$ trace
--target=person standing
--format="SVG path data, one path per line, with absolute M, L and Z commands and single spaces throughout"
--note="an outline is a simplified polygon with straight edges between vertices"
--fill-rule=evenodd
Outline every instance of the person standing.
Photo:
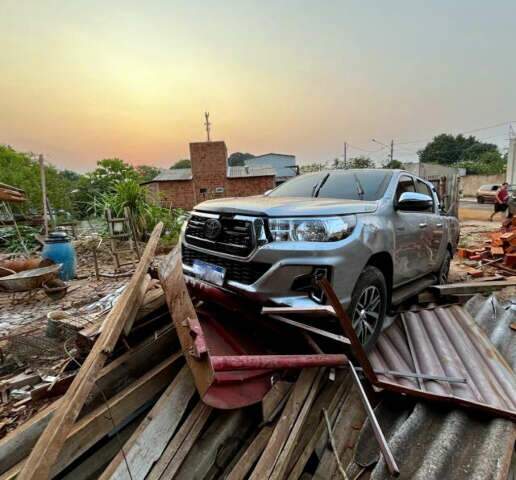
M 508 189 L 508 183 L 504 182 L 501 187 L 497 192 L 495 197 L 494 210 L 490 217 L 490 221 L 492 221 L 494 216 L 497 213 L 506 211 L 508 207 L 509 196 Z

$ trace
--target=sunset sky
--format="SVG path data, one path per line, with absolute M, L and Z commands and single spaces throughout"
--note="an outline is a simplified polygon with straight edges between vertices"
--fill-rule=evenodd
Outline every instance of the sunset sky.
M 516 121 L 516 2 L 468 0 L 442 1 L 277 0 L 273 1 L 148 0 L 144 1 L 76 0 L 0 0 L 0 142 L 20 150 L 43 153 L 50 162 L 60 167 L 84 171 L 92 169 L 99 158 L 119 157 L 135 165 L 146 164 L 167 167 L 188 155 L 188 142 L 204 140 L 203 112 L 209 110 L 213 124 L 212 139 L 225 140 L 229 151 L 294 153 L 301 163 L 324 162 L 342 154 L 344 140 L 350 143 L 350 156 L 380 149 L 371 138 L 387 143 L 394 137 L 396 159 L 416 159 L 415 151 L 435 134 L 475 131 L 476 136 L 506 147 L 509 121 Z M 377 162 L 386 158 L 386 150 L 370 154 Z

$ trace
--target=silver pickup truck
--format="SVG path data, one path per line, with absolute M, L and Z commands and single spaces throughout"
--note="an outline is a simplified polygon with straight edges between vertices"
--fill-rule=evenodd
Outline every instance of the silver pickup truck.
M 208 200 L 196 206 L 185 225 L 181 236 L 183 265 L 185 274 L 270 305 L 307 306 L 325 303 L 326 299 L 318 286 L 317 278 L 326 277 L 349 312 L 358 336 L 366 348 L 377 341 L 387 310 L 435 282 L 445 282 L 459 236 L 458 219 L 442 214 L 434 185 L 401 170 L 359 169 L 355 170 L 325 170 L 296 177 L 261 196 Z

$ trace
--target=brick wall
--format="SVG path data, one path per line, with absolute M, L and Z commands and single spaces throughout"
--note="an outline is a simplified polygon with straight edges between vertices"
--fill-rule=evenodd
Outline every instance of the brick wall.
M 227 190 L 226 196 L 237 197 L 257 195 L 262 194 L 266 191 L 275 187 L 275 176 L 258 176 L 260 177 L 236 178 L 230 178 L 226 180 Z
M 197 202 L 209 199 L 227 196 L 225 189 L 227 170 L 227 149 L 224 141 L 215 141 L 213 142 L 198 142 L 190 144 L 190 156 L 192 164 L 192 173 L 195 191 L 195 195 Z
M 185 181 L 166 181 L 151 183 L 147 185 L 150 197 L 154 202 L 158 199 L 160 205 L 167 208 L 181 208 L 189 211 L 195 203 L 194 198 L 192 181 L 187 180 Z
M 216 198 L 249 196 L 261 194 L 275 186 L 275 176 L 246 177 L 242 178 L 227 178 L 227 148 L 223 141 L 215 142 L 198 142 L 190 144 L 190 153 L 192 165 L 192 171 L 193 181 L 170 181 L 150 182 L 147 186 L 150 198 L 165 207 L 174 207 L 189 210 L 202 201 Z

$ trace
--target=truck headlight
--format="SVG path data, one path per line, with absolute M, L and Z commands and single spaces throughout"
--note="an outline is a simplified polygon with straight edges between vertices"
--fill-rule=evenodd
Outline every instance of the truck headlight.
M 272 218 L 268 220 L 269 228 L 273 241 L 295 241 L 318 242 L 328 242 L 340 240 L 350 235 L 356 223 L 356 217 L 352 215 L 341 217 L 298 218 Z

